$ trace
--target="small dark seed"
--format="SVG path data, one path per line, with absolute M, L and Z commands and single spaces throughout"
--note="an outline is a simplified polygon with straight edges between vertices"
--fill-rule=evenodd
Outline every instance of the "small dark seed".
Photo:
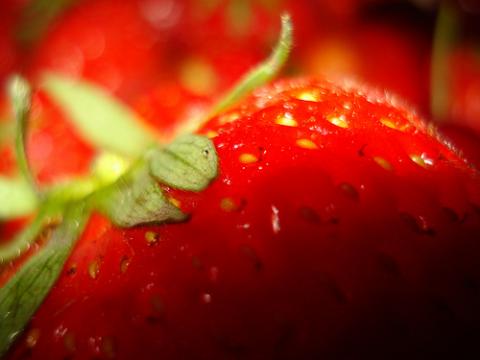
M 448 321 L 452 320 L 455 316 L 453 309 L 442 299 L 438 298 L 435 298 L 431 300 L 430 304 L 435 316 L 435 318 L 441 321 Z
M 450 221 L 454 223 L 459 222 L 460 219 L 458 215 L 453 209 L 446 207 L 445 207 L 442 209 L 444 213 L 448 218 Z
M 241 250 L 252 262 L 254 266 L 254 269 L 258 272 L 262 271 L 264 267 L 263 263 L 256 253 L 251 247 L 247 246 L 242 246 Z
M 397 263 L 391 256 L 384 253 L 379 253 L 377 257 L 377 260 L 380 267 L 382 271 L 386 274 L 388 278 L 399 278 L 401 274 L 401 272 Z
M 341 183 L 339 186 L 339 187 L 345 195 L 353 200 L 358 201 L 359 199 L 359 194 L 355 187 L 348 183 Z
M 77 273 L 77 268 L 75 265 L 67 269 L 66 274 L 68 276 L 72 276 Z
M 468 291 L 471 295 L 476 296 L 480 295 L 480 285 L 478 279 L 476 279 L 471 276 L 468 276 L 464 278 L 463 283 L 464 288 Z
M 365 149 L 367 146 L 367 144 L 364 144 L 357 152 L 358 156 L 363 157 L 365 156 Z
M 401 218 L 404 222 L 411 230 L 420 235 L 424 235 L 433 236 L 435 235 L 435 230 L 429 227 L 428 226 L 425 222 L 420 219 L 417 220 L 415 217 L 410 214 L 401 211 L 400 216 Z
M 303 207 L 299 208 L 299 213 L 300 217 L 308 222 L 313 223 L 317 223 L 317 224 L 321 222 L 320 216 L 318 214 L 315 210 L 307 206 L 301 206 Z

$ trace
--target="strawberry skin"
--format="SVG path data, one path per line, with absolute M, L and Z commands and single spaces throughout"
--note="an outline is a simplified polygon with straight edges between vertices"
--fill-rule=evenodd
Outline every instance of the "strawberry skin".
M 480 261 L 480 182 L 479 173 L 436 136 L 436 131 L 394 98 L 348 82 L 341 86 L 314 79 L 283 80 L 258 90 L 238 107 L 212 119 L 199 131 L 213 138 L 220 161 L 220 175 L 212 185 L 198 195 L 169 189 L 169 193 L 191 217 L 186 223 L 123 229 L 115 228 L 105 219 L 95 214 L 66 265 L 63 275 L 7 358 L 190 359 L 243 359 L 362 358 L 395 359 L 461 358 L 478 353 Z

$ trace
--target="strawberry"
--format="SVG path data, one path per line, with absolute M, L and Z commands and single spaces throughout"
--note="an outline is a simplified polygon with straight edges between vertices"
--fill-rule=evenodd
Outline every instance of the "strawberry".
M 450 68 L 450 77 L 449 100 L 447 104 L 447 113 L 446 115 L 454 119 L 453 121 L 471 129 L 478 134 L 480 134 L 480 107 L 478 104 L 478 98 L 480 95 L 480 59 L 477 48 L 465 46 L 454 50 L 450 56 L 449 70 Z
M 32 78 L 36 79 L 45 71 L 54 71 L 77 78 L 85 78 L 96 82 L 122 98 L 127 100 L 142 89 L 146 88 L 159 78 L 162 67 L 164 35 L 156 30 L 146 19 L 144 13 L 145 9 L 140 6 L 139 1 L 88 0 L 79 2 L 69 8 L 49 26 L 48 30 L 35 47 L 27 68 L 28 72 Z
M 279 13 L 288 11 L 296 24 L 297 38 L 293 52 L 303 48 L 322 27 L 323 21 L 327 16 L 322 12 L 323 4 L 313 1 L 272 0 L 266 1 L 244 0 L 199 1 L 195 0 L 180 0 L 171 5 L 171 12 L 177 15 L 177 22 L 169 29 L 166 46 L 171 68 L 170 74 L 173 74 L 173 81 L 178 82 L 187 90 L 198 96 L 215 96 L 224 92 L 244 73 L 260 61 L 271 49 L 270 45 L 277 32 L 277 18 Z M 150 1 L 153 5 L 156 1 Z
M 316 358 L 465 358 L 478 355 L 477 338 L 480 320 L 479 289 L 480 174 L 428 124 L 394 97 L 351 82 L 336 84 L 316 78 L 293 78 L 256 89 L 250 97 L 237 102 L 253 85 L 266 81 L 284 61 L 284 51 L 278 50 L 209 113 L 208 119 L 197 124 L 197 135 L 183 135 L 164 147 L 153 144 L 143 151 L 131 138 L 148 146 L 153 138 L 126 125 L 125 113 L 109 103 L 115 121 L 106 134 L 92 134 L 91 141 L 114 149 L 125 157 L 98 164 L 90 176 L 56 188 L 42 189 L 32 178 L 23 144 L 30 97 L 27 85 L 18 78 L 12 84 L 13 103 L 18 125 L 16 154 L 25 182 L 31 186 L 39 208 L 27 231 L 12 242 L 19 247 L 0 249 L 0 260 L 5 264 L 0 275 L 0 352 L 6 359 L 119 358 L 215 359 Z M 96 116 L 113 121 L 93 103 L 104 95 L 82 83 L 70 88 L 58 78 L 51 78 L 45 87 L 62 106 L 70 104 L 73 118 L 81 118 L 80 110 L 88 109 L 81 131 L 87 135 L 91 121 L 104 128 Z M 291 45 L 287 35 L 278 42 L 286 49 Z M 82 98 L 82 106 L 71 103 Z
M 336 85 L 319 79 L 282 80 L 259 90 L 236 107 L 209 120 L 198 132 L 211 136 L 220 162 L 218 178 L 198 194 L 165 187 L 166 192 L 190 218 L 177 224 L 119 229 L 102 216 L 95 214 L 62 271 L 59 280 L 7 358 L 154 358 L 349 358 L 459 358 L 478 353 L 475 342 L 480 320 L 478 284 L 480 280 L 478 233 L 480 229 L 480 174 L 437 137 L 435 130 L 393 98 L 353 84 Z
M 413 11 L 409 12 L 399 12 L 385 10 L 368 13 L 352 22 L 328 28 L 325 32 L 320 34 L 305 47 L 300 60 L 301 66 L 307 73 L 332 77 L 343 77 L 347 74 L 376 86 L 394 91 L 415 106 L 425 112 L 428 108 L 428 71 L 431 42 L 428 24 L 429 18 L 422 14 Z M 422 22 L 414 21 L 419 17 Z
M 476 166 L 477 169 L 480 169 L 480 137 L 475 133 L 471 131 L 468 127 L 453 123 L 446 122 L 438 125 L 441 132 L 444 135 L 446 140 L 450 142 L 461 151 L 463 157 Z

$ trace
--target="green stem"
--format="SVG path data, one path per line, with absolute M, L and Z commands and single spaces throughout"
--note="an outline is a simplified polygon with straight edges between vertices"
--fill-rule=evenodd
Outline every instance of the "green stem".
M 194 132 L 203 126 L 208 120 L 222 112 L 232 107 L 258 87 L 267 83 L 275 77 L 280 71 L 288 59 L 292 47 L 293 39 L 293 26 L 289 14 L 283 14 L 281 18 L 281 33 L 278 41 L 271 55 L 265 60 L 254 68 L 238 81 L 236 85 L 221 98 L 206 115 L 199 118 L 192 119 L 184 123 L 179 125 L 175 131 L 176 135 Z
M 23 177 L 35 192 L 39 194 L 37 186 L 28 163 L 25 147 L 26 124 L 30 113 L 31 103 L 31 88 L 27 81 L 18 75 L 13 77 L 9 85 L 9 91 L 13 106 L 16 122 L 16 130 L 15 149 L 17 164 Z
M 448 58 L 456 41 L 458 26 L 458 19 L 456 11 L 448 1 L 443 1 L 438 11 L 437 20 L 434 36 L 432 53 L 431 74 L 431 110 L 433 118 L 437 121 L 445 121 L 448 111 L 448 107 L 450 99 L 450 75 L 449 62 Z
M 252 91 L 260 86 L 265 84 L 274 78 L 279 72 L 287 61 L 292 47 L 293 39 L 293 26 L 289 14 L 283 14 L 281 18 L 281 32 L 280 37 L 272 53 L 265 61 L 258 65 L 244 76 L 213 108 L 210 112 L 208 118 L 210 118 L 228 109 L 237 103 Z

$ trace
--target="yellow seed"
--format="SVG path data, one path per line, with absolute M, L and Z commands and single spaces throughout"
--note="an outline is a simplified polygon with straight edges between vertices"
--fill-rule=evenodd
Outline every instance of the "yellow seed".
M 75 338 L 74 334 L 71 332 L 67 332 L 64 337 L 63 340 L 64 345 L 66 349 L 69 353 L 71 353 L 75 352 L 76 349 Z
M 123 256 L 120 263 L 120 269 L 121 273 L 125 274 L 131 262 L 131 259 L 126 256 Z
M 160 296 L 158 295 L 153 295 L 150 299 L 150 301 L 152 309 L 156 315 L 162 315 L 164 312 L 164 304 Z
M 347 121 L 345 115 L 335 116 L 337 115 L 331 115 L 327 117 L 327 121 L 328 121 L 334 125 L 339 127 L 342 128 L 348 128 L 348 126 L 349 126 Z
M 40 336 L 40 330 L 37 328 L 32 328 L 28 333 L 25 340 L 26 346 L 29 348 L 33 348 L 37 343 Z
M 254 163 L 258 161 L 258 158 L 254 155 L 250 153 L 244 153 L 239 156 L 239 161 L 244 164 L 249 164 Z
M 387 118 L 381 118 L 380 121 L 382 124 L 392 129 L 397 129 L 397 128 L 396 124 L 389 119 Z
M 298 139 L 296 142 L 297 146 L 298 146 L 305 149 L 318 149 L 318 146 L 312 141 L 308 139 Z
M 231 212 L 236 210 L 237 209 L 237 205 L 232 198 L 223 198 L 222 200 L 221 198 L 220 205 L 221 209 L 227 212 Z
M 374 157 L 373 160 L 380 166 L 384 169 L 390 171 L 394 170 L 393 169 L 393 166 L 385 159 L 381 157 Z
M 171 204 L 178 208 L 182 207 L 181 206 L 181 202 L 178 199 L 171 197 L 169 197 L 168 200 Z
M 278 116 L 275 122 L 276 124 L 284 126 L 292 127 L 296 127 L 298 126 L 298 122 L 294 119 L 290 113 L 286 113 L 282 115 L 280 115 Z
M 415 163 L 420 166 L 424 168 L 427 168 L 433 165 L 433 164 L 432 160 L 428 159 L 423 156 L 416 155 L 414 154 L 415 155 L 410 155 L 410 159 Z
M 219 134 L 215 131 L 211 130 L 209 130 L 206 134 L 207 137 L 211 139 L 217 137 L 218 135 Z
M 91 262 L 88 267 L 88 273 L 92 279 L 96 279 L 98 277 L 100 265 L 98 260 L 95 260 Z
M 406 129 L 406 125 L 400 125 L 387 118 L 381 118 L 380 121 L 383 125 L 395 130 L 402 131 L 403 131 Z
M 101 349 L 103 353 L 108 359 L 112 359 L 115 358 L 115 345 L 114 341 L 112 337 L 105 337 L 102 342 L 101 347 Z
M 231 112 L 233 113 L 226 114 L 220 117 L 219 120 L 219 124 L 222 125 L 232 122 L 233 122 L 240 118 L 240 114 L 236 112 Z
M 148 245 L 155 245 L 157 242 L 158 244 L 159 238 L 160 238 L 158 233 L 151 231 L 147 231 L 145 234 L 145 239 Z
M 296 98 L 300 100 L 314 102 L 318 102 L 320 99 L 320 95 L 318 92 L 312 91 L 303 91 L 296 95 Z

